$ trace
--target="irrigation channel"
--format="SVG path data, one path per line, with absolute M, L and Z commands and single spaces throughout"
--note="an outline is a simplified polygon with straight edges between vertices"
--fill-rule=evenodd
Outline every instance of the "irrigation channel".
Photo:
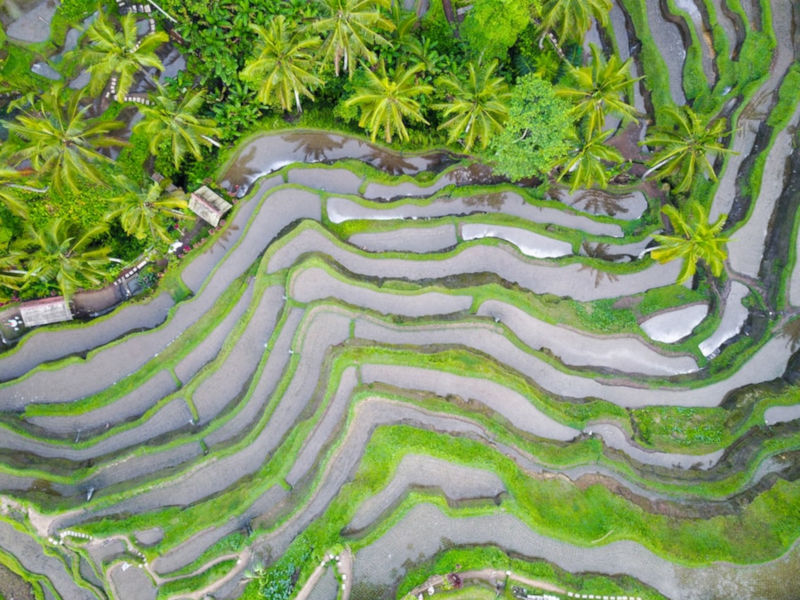
M 548 195 L 498 179 L 486 166 L 447 152 L 401 154 L 330 131 L 262 133 L 242 142 L 217 179 L 238 201 L 222 232 L 184 257 L 180 276 L 189 294 L 178 303 L 164 290 L 90 321 L 31 331 L 0 358 L 0 590 L 22 598 L 128 600 L 238 598 L 256 567 L 291 563 L 293 594 L 318 600 L 391 598 L 434 580 L 439 595 L 447 573 L 430 566 L 436 559 L 465 574 L 477 597 L 492 585 L 522 586 L 561 597 L 790 600 L 796 598 L 800 568 L 800 357 L 797 353 L 800 289 L 796 229 L 800 192 L 797 111 L 769 120 L 794 53 L 791 2 L 778 2 L 753 17 L 778 40 L 772 68 L 747 95 L 726 103 L 736 153 L 722 158 L 712 214 L 729 213 L 730 267 L 714 289 L 675 285 L 680 265 L 655 263 L 646 251 L 663 225 L 648 187 L 635 184 L 599 192 L 552 190 Z M 593 40 L 634 57 L 637 72 L 661 69 L 679 103 L 694 93 L 681 78 L 691 59 L 713 86 L 726 62 L 716 54 L 754 33 L 729 2 L 656 2 L 644 21 L 616 3 L 607 29 L 593 31 Z M 644 65 L 637 45 L 648 27 L 665 64 Z M 637 106 L 652 107 L 652 91 L 640 80 L 634 93 Z M 741 185 L 763 163 L 760 185 Z M 763 118 L 743 109 L 757 98 Z M 491 564 L 472 564 L 470 557 L 492 556 Z

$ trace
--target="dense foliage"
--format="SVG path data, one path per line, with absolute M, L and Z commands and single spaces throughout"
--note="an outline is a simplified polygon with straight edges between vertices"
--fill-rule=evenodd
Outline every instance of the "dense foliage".
M 234 0 L 220 4 L 197 0 L 163 0 L 155 31 L 143 31 L 134 14 L 119 16 L 116 4 L 108 1 L 60 66 L 69 78 L 85 70 L 91 81 L 84 92 L 59 87 L 56 100 L 46 80 L 29 72 L 34 55 L 21 44 L 9 44 L 2 85 L 20 95 L 10 104 L 9 139 L 1 151 L 7 165 L 0 176 L 0 192 L 6 216 L 0 239 L 7 249 L 0 286 L 0 297 L 35 294 L 28 280 L 42 283 L 42 277 L 29 271 L 10 249 L 32 219 L 44 227 L 52 217 L 89 229 L 112 221 L 115 235 L 96 239 L 93 247 L 111 246 L 113 254 L 128 257 L 135 249 L 164 248 L 178 236 L 174 224 L 186 204 L 175 198 L 160 198 L 164 186 L 153 187 L 150 177 L 156 171 L 179 186 L 197 186 L 213 173 L 219 147 L 267 123 L 294 122 L 305 110 L 304 122 L 366 133 L 374 140 L 416 146 L 446 145 L 472 153 L 512 181 L 555 178 L 575 188 L 605 187 L 630 164 L 609 143 L 613 133 L 605 121 L 608 114 L 621 118 L 624 125 L 641 117 L 632 107 L 630 64 L 591 45 L 591 55 L 584 61 L 582 38 L 594 19 L 606 24 L 609 0 L 476 0 L 470 3 L 434 0 L 423 17 L 402 9 L 401 3 L 387 0 Z M 645 142 L 655 152 L 648 173 L 674 183 L 676 193 L 686 193 L 697 171 L 715 178 L 710 159 L 721 150 L 720 138 L 726 134 L 723 121 L 688 108 L 664 111 Z M 59 22 L 81 22 L 96 6 L 76 0 L 61 4 Z M 171 78 L 162 76 L 164 57 L 178 49 L 187 65 Z M 127 145 L 112 164 L 106 146 Z M 108 262 L 103 279 L 109 280 L 119 268 Z M 84 282 L 96 282 L 97 273 L 87 271 Z M 142 116 L 123 131 L 136 111 Z M 90 198 L 99 194 L 104 200 L 92 204 Z

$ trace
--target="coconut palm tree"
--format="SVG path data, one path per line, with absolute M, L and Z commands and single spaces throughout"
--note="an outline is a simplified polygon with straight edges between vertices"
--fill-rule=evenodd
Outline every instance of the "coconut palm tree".
M 148 237 L 155 242 L 160 241 L 169 242 L 170 238 L 167 232 L 166 217 L 185 218 L 185 214 L 181 211 L 187 208 L 188 204 L 181 193 L 166 193 L 162 185 L 157 182 L 152 183 L 146 190 L 126 178 L 120 178 L 118 182 L 122 193 L 110 200 L 117 206 L 107 217 L 112 218 L 119 218 L 121 225 L 125 232 L 140 240 Z
M 104 224 L 84 231 L 78 226 L 63 219 L 51 221 L 46 227 L 35 227 L 32 223 L 27 224 L 24 237 L 18 238 L 13 244 L 13 250 L 27 254 L 24 264 L 26 282 L 23 288 L 36 280 L 47 283 L 56 282 L 62 295 L 69 298 L 76 289 L 88 286 L 96 286 L 103 282 L 107 274 L 103 267 L 108 264 L 108 256 L 110 249 L 106 246 L 92 246 L 98 237 L 107 231 Z
M 302 112 L 300 97 L 301 93 L 313 101 L 314 97 L 309 89 L 322 85 L 323 81 L 312 72 L 316 61 L 312 51 L 320 45 L 320 39 L 289 27 L 284 16 L 280 15 L 271 20 L 267 28 L 255 25 L 249 27 L 259 35 L 256 57 L 248 61 L 245 67 L 240 73 L 241 79 L 258 85 L 258 99 L 261 103 L 270 105 L 279 104 L 283 110 L 289 112 L 294 103 L 298 112 Z
M 677 282 L 682 283 L 694 275 L 698 262 L 702 262 L 709 267 L 714 276 L 718 276 L 722 273 L 727 252 L 723 245 L 730 239 L 720 235 L 728 215 L 720 215 L 715 223 L 709 224 L 709 210 L 697 201 L 690 201 L 682 211 L 671 205 L 665 206 L 661 211 L 669 218 L 676 235 L 653 235 L 654 240 L 661 245 L 652 251 L 652 257 L 662 263 L 680 258 L 684 260 Z
M 0 254 L 0 300 L 4 301 L 8 300 L 16 293 L 20 290 L 25 281 L 27 274 L 22 267 L 22 262 L 27 254 L 14 250 L 3 250 Z
M 70 53 L 70 57 L 74 57 L 83 65 L 88 65 L 87 70 L 91 77 L 89 88 L 91 94 L 98 94 L 106 85 L 112 75 L 117 75 L 116 100 L 122 101 L 132 86 L 136 73 L 141 72 L 148 78 L 144 69 L 153 68 L 163 72 L 164 67 L 155 52 L 160 45 L 168 40 L 168 35 L 164 32 L 153 32 L 138 40 L 136 17 L 132 12 L 121 18 L 119 32 L 101 10 L 96 20 L 88 28 L 86 34 L 91 43 Z
M 359 126 L 368 129 L 371 133 L 371 138 L 373 142 L 382 128 L 385 141 L 390 144 L 395 133 L 403 140 L 410 139 L 403 119 L 408 119 L 427 123 L 420 111 L 420 103 L 416 98 L 421 95 L 430 93 L 433 89 L 430 85 L 417 83 L 416 76 L 424 67 L 418 64 L 409 69 L 405 67 L 398 67 L 393 77 L 387 74 L 385 66 L 381 61 L 376 74 L 365 67 L 367 82 L 365 86 L 356 89 L 355 94 L 345 102 L 345 106 L 359 106 L 361 111 Z
M 364 58 L 370 65 L 378 60 L 370 45 L 388 45 L 389 41 L 380 32 L 393 30 L 394 25 L 380 10 L 389 8 L 391 0 L 317 0 L 322 15 L 311 25 L 312 31 L 323 33 L 324 39 L 321 50 L 323 61 L 333 63 L 335 74 L 339 75 L 341 66 L 352 77 L 354 63 L 359 58 Z
M 668 125 L 658 125 L 652 128 L 641 144 L 660 148 L 649 162 L 650 168 L 645 175 L 656 177 L 676 176 L 678 183 L 674 190 L 679 193 L 689 190 L 697 170 L 706 174 L 715 182 L 717 178 L 712 164 L 713 156 L 720 153 L 733 152 L 721 144 L 719 140 L 728 134 L 725 119 L 720 119 L 711 123 L 697 115 L 689 106 L 682 106 L 680 111 L 673 108 L 664 109 L 665 114 L 670 117 L 672 122 Z
M 495 60 L 486 65 L 467 63 L 467 80 L 463 81 L 454 75 L 442 76 L 436 83 L 447 93 L 449 102 L 433 105 L 434 109 L 443 111 L 442 115 L 446 120 L 438 128 L 449 130 L 448 142 L 452 143 L 463 137 L 463 148 L 468 151 L 479 141 L 481 150 L 486 148 L 493 134 L 501 131 L 504 122 L 508 115 L 508 104 L 511 94 L 508 84 L 500 77 L 492 76 L 499 63 Z
M 587 136 L 591 136 L 600 131 L 604 128 L 606 114 L 615 113 L 625 121 L 635 121 L 637 114 L 636 109 L 624 100 L 625 90 L 636 80 L 629 75 L 631 59 L 621 62 L 615 54 L 607 61 L 595 44 L 590 44 L 592 59 L 591 65 L 578 68 L 570 68 L 571 85 L 556 87 L 556 94 L 575 103 L 571 111 L 576 119 L 586 119 Z
M 0 202 L 12 213 L 18 216 L 24 217 L 27 213 L 27 209 L 25 203 L 17 196 L 15 185 L 21 177 L 21 173 L 13 169 L 4 168 L 0 167 Z
M 159 93 L 154 97 L 152 105 L 141 105 L 140 110 L 144 118 L 132 129 L 136 133 L 141 133 L 149 139 L 149 150 L 152 155 L 157 154 L 159 146 L 163 143 L 168 143 L 171 149 L 175 168 L 179 167 L 188 151 L 198 160 L 202 158 L 201 147 L 215 145 L 213 138 L 221 135 L 221 130 L 217 128 L 214 120 L 197 116 L 204 103 L 204 90 L 189 91 L 180 101 L 174 99 L 159 87 Z
M 607 163 L 620 164 L 624 159 L 620 152 L 615 148 L 603 144 L 613 132 L 596 132 L 590 139 L 582 140 L 574 138 L 577 144 L 560 163 L 563 168 L 557 180 L 560 181 L 566 177 L 571 183 L 570 191 L 574 192 L 578 188 L 590 188 L 594 186 L 601 188 L 606 188 L 608 183 L 609 175 Z
M 80 107 L 81 93 L 70 93 L 60 85 L 53 87 L 27 107 L 15 120 L 7 123 L 8 129 L 22 141 L 12 158 L 17 164 L 29 159 L 34 170 L 44 177 L 49 177 L 55 190 L 60 191 L 66 186 L 77 191 L 79 179 L 87 179 L 101 184 L 105 183 L 96 165 L 103 162 L 112 162 L 95 148 L 126 145 L 123 141 L 108 136 L 109 132 L 124 127 L 123 123 L 111 120 L 89 119 L 86 115 L 89 106 Z
M 556 34 L 561 42 L 568 39 L 576 41 L 581 41 L 586 32 L 590 28 L 592 17 L 596 18 L 602 25 L 606 25 L 608 21 L 608 15 L 612 7 L 612 0 L 546 0 L 541 7 L 541 28 L 546 31 L 551 31 Z

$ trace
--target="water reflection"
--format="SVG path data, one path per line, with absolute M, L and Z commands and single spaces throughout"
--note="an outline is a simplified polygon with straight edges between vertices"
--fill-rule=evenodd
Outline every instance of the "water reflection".
M 328 160 L 328 154 L 334 150 L 341 149 L 344 145 L 344 139 L 338 136 L 334 136 L 324 132 L 303 132 L 299 133 L 284 134 L 283 139 L 291 143 L 297 143 L 292 152 L 296 154 L 302 153 L 306 162 L 320 162 Z
M 362 160 L 367 163 L 392 175 L 411 174 L 419 171 L 419 169 L 403 155 L 377 148 L 372 148 L 370 152 Z
M 615 216 L 619 214 L 627 214 L 628 208 L 623 205 L 622 200 L 630 198 L 632 194 L 615 195 L 601 190 L 589 190 L 583 192 L 576 196 L 570 205 L 577 206 L 583 204 L 582 210 L 594 214 L 604 213 L 609 216 Z
M 287 133 L 260 135 L 246 144 L 235 158 L 222 179 L 222 186 L 242 196 L 256 179 L 292 163 L 298 162 L 311 163 L 315 162 L 332 163 L 338 160 L 349 159 L 359 160 L 392 175 L 406 174 L 413 175 L 423 171 L 438 171 L 455 162 L 456 156 L 446 152 L 418 155 L 395 152 L 351 137 L 320 131 L 295 131 Z M 481 165 L 457 170 L 456 179 L 464 179 L 465 183 L 478 183 L 485 175 L 487 167 Z

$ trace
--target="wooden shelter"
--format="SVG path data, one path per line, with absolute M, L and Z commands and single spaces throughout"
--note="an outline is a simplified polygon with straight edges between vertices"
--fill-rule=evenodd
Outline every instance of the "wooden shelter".
M 26 327 L 31 327 L 66 321 L 72 320 L 73 316 L 68 302 L 64 297 L 58 296 L 59 297 L 48 298 L 26 302 L 20 306 L 20 312 L 23 322 Z
M 202 186 L 190 195 L 189 205 L 189 209 L 211 225 L 216 228 L 222 216 L 232 208 L 232 205 L 225 200 L 206 186 Z

